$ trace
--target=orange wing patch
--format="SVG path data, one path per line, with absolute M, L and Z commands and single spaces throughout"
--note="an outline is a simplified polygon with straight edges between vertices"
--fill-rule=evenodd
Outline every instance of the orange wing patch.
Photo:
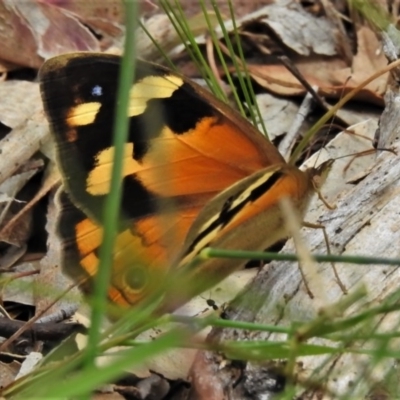
M 177 222 L 175 218 L 162 215 L 145 218 L 138 221 L 129 229 L 125 229 L 116 236 L 115 249 L 113 256 L 113 272 L 109 290 L 109 297 L 115 302 L 121 305 L 134 304 L 146 295 L 155 290 L 155 285 L 150 282 L 162 282 L 162 276 L 167 273 L 171 265 L 172 260 L 176 258 L 189 228 L 198 214 L 198 208 L 184 210 Z M 75 225 L 75 241 L 79 255 L 80 265 L 89 277 L 95 276 L 99 264 L 98 251 L 102 242 L 103 230 L 101 226 L 86 218 Z M 136 280 L 132 280 L 132 271 L 139 271 L 143 281 L 142 285 Z M 171 249 L 176 249 L 172 253 Z

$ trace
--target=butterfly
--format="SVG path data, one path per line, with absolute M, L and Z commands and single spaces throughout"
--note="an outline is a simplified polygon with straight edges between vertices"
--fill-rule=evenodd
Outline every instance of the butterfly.
M 208 246 L 226 249 L 263 250 L 288 235 L 279 203 L 282 197 L 289 197 L 300 215 L 304 216 L 310 199 L 326 166 L 302 171 L 286 162 L 275 147 L 252 125 L 236 111 L 193 82 L 165 68 L 148 62 L 137 60 L 134 82 L 131 87 L 128 113 L 129 123 L 129 136 L 124 148 L 121 213 L 113 257 L 112 274 L 108 292 L 111 302 L 124 306 L 137 305 L 163 284 L 172 272 L 190 266 L 188 285 L 177 284 L 176 292 L 185 289 L 185 295 L 176 303 L 182 303 L 208 286 L 214 285 L 245 264 L 244 260 L 210 259 L 190 265 L 201 251 Z M 40 86 L 45 111 L 56 146 L 59 167 L 64 182 L 58 196 L 60 211 L 58 231 L 63 243 L 62 267 L 80 283 L 84 290 L 89 291 L 99 263 L 98 251 L 103 238 L 102 215 L 105 199 L 109 192 L 113 157 L 113 129 L 118 77 L 121 61 L 119 56 L 96 53 L 74 53 L 58 56 L 46 61 L 40 71 Z M 209 281 L 200 288 L 188 289 L 190 282 Z

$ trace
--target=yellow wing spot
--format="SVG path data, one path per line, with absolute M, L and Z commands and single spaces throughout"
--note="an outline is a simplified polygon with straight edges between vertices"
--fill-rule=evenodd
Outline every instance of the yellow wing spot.
M 130 103 L 128 112 L 128 116 L 137 116 L 143 114 L 147 106 L 148 100 L 159 98 L 169 98 L 179 87 L 183 85 L 183 81 L 180 77 L 172 75 L 165 76 L 148 76 L 133 85 L 130 91 Z
M 83 103 L 72 108 L 67 118 L 67 122 L 70 127 L 84 126 L 93 123 L 98 112 L 101 106 L 101 102 L 91 102 L 87 103 Z
M 89 174 L 87 180 L 87 192 L 92 195 L 95 196 L 103 195 L 109 193 L 110 188 L 112 168 L 114 156 L 114 147 L 110 147 L 98 153 L 95 158 L 95 167 Z M 126 143 L 124 149 L 124 154 L 123 156 L 124 162 L 122 174 L 122 178 L 133 173 L 137 170 L 137 162 L 132 158 L 133 150 L 133 143 Z

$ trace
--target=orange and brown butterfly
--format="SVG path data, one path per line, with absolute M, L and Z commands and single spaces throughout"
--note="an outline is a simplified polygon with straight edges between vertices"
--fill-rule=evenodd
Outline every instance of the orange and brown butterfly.
M 191 81 L 163 67 L 137 60 L 134 82 L 130 90 L 129 116 L 129 137 L 125 146 L 121 214 L 114 252 L 109 297 L 112 302 L 125 306 L 137 304 L 162 285 L 171 272 L 187 264 L 203 249 L 209 246 L 227 249 L 263 250 L 287 235 L 279 203 L 283 196 L 288 196 L 303 217 L 315 185 L 314 178 L 321 170 L 311 169 L 304 172 L 286 163 L 275 147 L 246 120 L 234 110 Z M 65 270 L 89 289 L 99 261 L 98 254 L 103 232 L 101 220 L 104 201 L 109 191 L 113 154 L 113 129 L 120 56 L 92 53 L 75 53 L 55 57 L 46 62 L 40 72 L 41 89 L 44 106 L 56 144 L 60 169 L 63 177 L 63 189 L 59 194 L 61 213 L 58 229 L 64 244 L 62 264 Z M 189 278 L 209 282 L 200 288 L 217 283 L 245 264 L 245 260 L 230 260 L 213 258 L 197 264 L 190 269 Z M 185 287 L 185 294 L 178 304 L 201 291 L 194 285 L 192 290 Z M 183 288 L 178 284 L 177 293 Z

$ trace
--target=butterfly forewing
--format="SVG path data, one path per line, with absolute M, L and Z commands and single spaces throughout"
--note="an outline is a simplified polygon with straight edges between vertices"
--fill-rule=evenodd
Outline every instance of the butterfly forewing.
M 148 63 L 138 61 L 131 94 L 129 139 L 125 147 L 123 212 L 130 219 L 154 213 L 154 195 L 177 199 L 184 204 L 186 195 L 190 202 L 195 195 L 208 193 L 211 197 L 236 181 L 262 168 L 283 161 L 275 148 L 262 137 L 249 123 L 198 87 L 162 68 Z M 41 86 L 46 113 L 49 117 L 58 148 L 59 160 L 67 190 L 77 203 L 87 212 L 100 220 L 100 207 L 108 192 L 113 153 L 112 136 L 120 58 L 115 56 L 84 54 L 64 55 L 48 61 L 41 70 Z M 203 195 L 203 203 L 208 200 Z

